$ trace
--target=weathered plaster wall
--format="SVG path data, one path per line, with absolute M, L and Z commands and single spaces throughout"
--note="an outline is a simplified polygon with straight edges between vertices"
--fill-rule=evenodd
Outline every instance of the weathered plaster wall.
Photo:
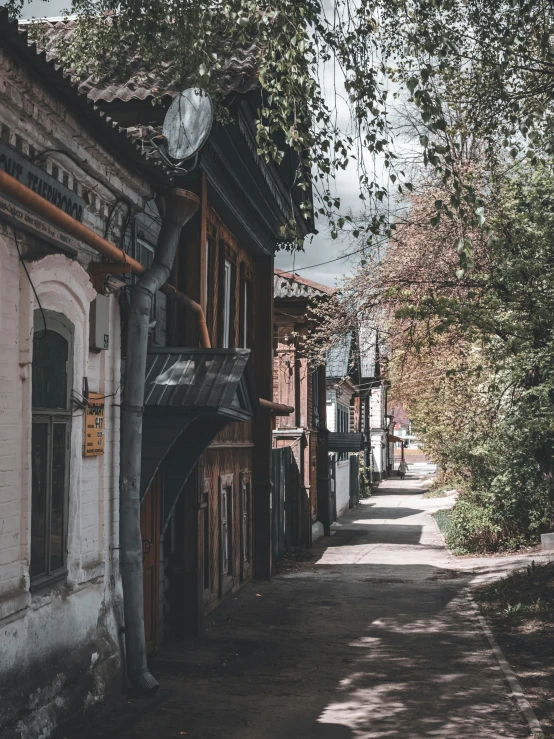
M 118 538 L 119 410 L 113 400 L 106 403 L 106 451 L 101 457 L 82 458 L 83 416 L 79 408 L 73 413 L 71 438 L 66 581 L 37 592 L 30 592 L 30 482 L 32 321 L 37 302 L 18 259 L 14 240 L 2 225 L 0 234 L 2 316 L 0 380 L 4 389 L 1 397 L 0 432 L 4 441 L 0 465 L 0 655 L 2 694 L 0 724 L 7 737 L 51 736 L 60 719 L 77 712 L 80 705 L 99 700 L 119 671 L 118 618 L 121 598 L 116 547 Z M 29 273 L 43 308 L 65 314 L 75 326 L 72 387 L 79 393 L 87 376 L 90 390 L 108 395 L 115 393 L 119 384 L 119 319 L 116 299 L 110 298 L 111 349 L 96 355 L 88 352 L 89 307 L 96 294 L 83 267 L 59 253 L 29 264 Z M 75 684 L 81 681 L 82 691 L 76 691 Z
M 385 448 L 384 448 L 386 440 L 386 431 L 371 431 L 371 444 L 374 463 L 374 473 L 382 474 L 387 471 L 384 470 Z
M 76 406 L 72 420 L 67 551 L 68 579 L 45 589 L 31 592 L 29 575 L 31 488 L 30 464 L 32 328 L 37 301 L 18 257 L 13 228 L 0 220 L 0 734 L 3 739 L 45 739 L 55 735 L 61 724 L 108 695 L 116 694 L 121 678 L 120 624 L 121 602 L 118 555 L 119 487 L 120 319 L 117 297 L 110 297 L 110 349 L 92 354 L 88 347 L 90 303 L 96 295 L 86 271 L 88 263 L 99 256 L 83 244 L 76 261 L 56 252 L 26 264 L 43 308 L 64 314 L 74 325 L 73 387 L 76 397 L 83 392 L 83 378 L 88 377 L 89 390 L 114 397 L 106 397 L 105 416 L 106 447 L 103 456 L 82 458 L 83 412 Z M 85 122 L 79 119 L 0 48 L 0 136 L 27 157 L 49 149 L 57 149 L 36 160 L 47 172 L 86 199 L 83 223 L 118 244 L 124 223 L 129 208 L 141 210 L 152 195 L 151 188 L 142 178 L 116 160 L 115 155 L 104 148 Z M 38 242 L 18 231 L 18 242 L 23 254 L 37 253 Z M 108 217 L 118 197 L 122 200 L 111 215 L 108 230 Z
M 370 427 L 373 429 L 382 428 L 384 420 L 385 408 L 385 391 L 384 387 L 381 386 L 372 388 L 370 396 Z

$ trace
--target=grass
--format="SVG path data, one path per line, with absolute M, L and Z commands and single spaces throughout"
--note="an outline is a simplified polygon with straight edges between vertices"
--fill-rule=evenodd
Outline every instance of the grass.
M 446 539 L 451 530 L 452 526 L 452 510 L 439 510 L 434 513 L 433 516 L 441 532 Z
M 534 709 L 543 728 L 545 737 L 554 737 L 554 640 L 552 635 L 554 631 L 554 563 L 539 566 L 532 562 L 526 569 L 516 572 L 501 580 L 476 589 L 474 595 L 483 614 L 489 623 L 508 661 L 521 682 L 523 690 Z

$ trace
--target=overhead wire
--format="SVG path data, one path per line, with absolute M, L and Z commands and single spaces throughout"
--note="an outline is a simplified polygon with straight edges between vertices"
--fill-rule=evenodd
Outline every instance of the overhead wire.
M 370 247 L 367 244 L 362 247 L 352 252 L 348 253 L 336 258 L 324 262 L 295 269 L 294 264 L 292 269 L 284 270 L 282 271 L 289 272 L 294 274 L 300 271 L 310 269 L 328 264 L 348 258 L 364 251 Z M 388 240 L 388 236 L 370 245 L 378 246 Z
M 24 260 L 23 260 L 15 227 L 13 227 L 14 238 L 16 247 L 21 265 L 22 265 L 30 285 L 37 301 L 42 317 L 44 326 L 43 331 L 43 335 L 39 337 L 35 331 L 34 338 L 41 340 L 45 338 L 47 331 L 47 326 L 46 317 L 41 303 L 34 285 Z

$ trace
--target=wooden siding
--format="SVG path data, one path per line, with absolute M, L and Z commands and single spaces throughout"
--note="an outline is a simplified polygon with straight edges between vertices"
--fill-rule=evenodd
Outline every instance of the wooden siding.
M 236 422 L 228 425 L 217 435 L 211 445 L 211 448 L 226 445 L 251 444 L 253 443 L 252 422 Z
M 208 207 L 206 232 L 209 243 L 208 252 L 208 285 L 207 308 L 208 327 L 213 347 L 221 345 L 222 325 L 222 279 L 224 260 L 229 260 L 233 266 L 233 293 L 231 301 L 232 307 L 232 317 L 230 347 L 238 347 L 241 337 L 241 321 L 243 317 L 243 301 L 242 289 L 246 280 L 253 284 L 255 280 L 256 263 L 250 255 L 241 247 L 232 232 L 226 227 L 213 209 Z M 254 324 L 252 312 L 253 308 L 251 303 L 250 308 L 251 319 L 249 324 L 252 329 L 249 334 L 248 338 L 251 345 L 255 346 Z M 200 261 L 202 265 L 206 264 L 205 249 L 202 249 L 204 256 Z M 204 274 L 200 277 L 204 282 Z
M 204 591 L 204 603 L 208 610 L 218 604 L 222 596 L 222 584 L 225 580 L 225 574 L 221 573 L 220 530 L 221 479 L 230 474 L 232 481 L 232 519 L 230 523 L 231 541 L 231 576 L 230 589 L 234 591 L 241 585 L 241 571 L 243 583 L 251 577 L 252 554 L 250 551 L 249 562 L 243 564 L 241 554 L 241 535 L 242 521 L 241 498 L 241 474 L 251 475 L 252 467 L 252 449 L 228 448 L 219 449 L 211 447 L 206 452 L 203 465 L 204 489 L 207 498 L 204 513 L 208 515 L 209 524 L 208 528 L 209 544 L 203 551 L 207 551 L 209 562 L 203 562 L 209 573 L 208 587 Z M 252 540 L 252 514 L 251 509 L 252 493 L 251 491 L 249 516 L 250 526 L 250 547 Z

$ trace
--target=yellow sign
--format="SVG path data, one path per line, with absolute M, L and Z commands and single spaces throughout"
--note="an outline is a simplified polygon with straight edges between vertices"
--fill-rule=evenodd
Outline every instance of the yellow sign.
M 85 415 L 85 431 L 83 451 L 83 456 L 96 456 L 104 454 L 104 412 L 105 406 L 104 399 L 104 395 L 100 394 L 90 393 Z

